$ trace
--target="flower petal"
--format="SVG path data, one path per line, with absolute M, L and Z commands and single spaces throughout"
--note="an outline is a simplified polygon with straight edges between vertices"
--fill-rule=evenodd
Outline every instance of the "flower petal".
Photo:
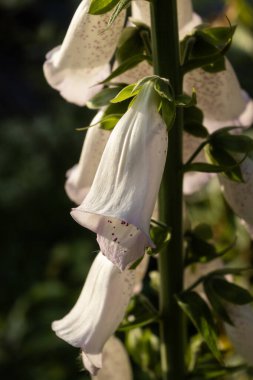
M 240 166 L 241 171 L 245 182 L 241 183 L 235 182 L 226 177 L 222 175 L 218 176 L 221 184 L 223 193 L 226 200 L 234 212 L 248 224 L 253 226 L 253 160 L 247 157 Z
M 121 272 L 100 252 L 95 259 L 90 270 L 82 291 L 75 305 L 72 309 L 63 319 L 53 322 L 52 327 L 58 337 L 59 337 L 75 347 L 80 347 L 85 354 L 85 361 L 88 369 L 95 374 L 97 369 L 101 367 L 101 355 L 104 344 L 114 332 L 123 318 L 124 314 L 133 290 L 135 272 L 131 270 Z
M 244 91 L 242 91 L 234 70 L 228 60 L 226 58 L 226 70 L 215 73 L 209 73 L 200 68 L 187 73 L 184 78 L 184 89 L 186 93 L 191 94 L 192 92 L 192 88 L 195 88 L 197 96 L 198 106 L 203 111 L 205 119 L 204 124 L 210 132 L 212 132 L 222 127 L 231 126 L 250 126 L 253 120 L 253 107 L 251 101 Z
M 79 205 L 84 199 L 90 189 L 100 160 L 104 149 L 110 135 L 110 132 L 100 128 L 100 125 L 96 125 L 89 128 L 85 137 L 80 158 L 79 163 L 76 165 L 66 173 L 67 177 L 67 180 L 65 184 L 65 189 L 67 194 L 72 201 Z M 100 121 L 103 115 L 103 111 L 99 111 L 93 120 L 92 119 L 91 125 L 96 124 Z
M 249 364 L 253 365 L 253 313 L 252 306 L 248 304 L 242 305 L 236 305 L 227 303 L 226 306 L 227 311 L 234 325 L 233 326 L 225 322 L 225 329 L 230 340 L 238 353 L 243 357 L 244 357 Z
M 106 343 L 103 350 L 103 364 L 97 375 L 92 377 L 92 380 L 119 380 L 117 379 L 126 380 L 132 380 L 133 378 L 132 371 L 128 355 L 123 345 L 119 339 L 114 336 L 112 336 Z M 85 354 L 81 354 L 83 359 Z
M 109 62 L 114 52 L 125 18 L 125 10 L 118 16 L 112 28 L 106 28 L 110 15 L 109 13 L 97 16 L 88 14 L 90 0 L 83 0 L 77 9 L 61 46 L 57 47 L 47 54 L 47 59 L 43 67 L 45 76 L 49 84 L 60 92 L 63 97 L 68 101 L 79 105 L 83 105 L 97 92 L 101 89 L 101 85 L 95 86 L 109 75 L 110 69 Z
M 90 191 L 81 205 L 77 208 L 72 210 L 71 214 L 75 220 L 83 226 L 97 233 L 100 246 L 103 253 L 122 270 L 129 264 L 142 256 L 146 246 L 152 246 L 149 234 L 149 225 L 159 189 L 167 153 L 167 132 L 165 124 L 158 112 L 153 98 L 154 94 L 153 85 L 146 84 L 133 105 L 120 120 L 112 132 L 104 151 Z

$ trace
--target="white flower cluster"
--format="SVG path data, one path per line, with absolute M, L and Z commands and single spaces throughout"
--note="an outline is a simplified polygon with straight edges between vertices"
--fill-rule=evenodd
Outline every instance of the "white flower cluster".
M 148 260 L 145 256 L 137 270 L 130 270 L 129 266 L 144 255 L 145 248 L 154 246 L 149 235 L 150 220 L 154 209 L 165 164 L 168 138 L 166 126 L 157 109 L 157 97 L 151 82 L 146 82 L 133 104 L 119 121 L 112 132 L 101 129 L 99 123 L 104 114 L 101 109 L 93 120 L 85 138 L 79 163 L 67 172 L 66 193 L 79 206 L 70 213 L 78 223 L 96 233 L 100 251 L 94 261 L 80 296 L 75 306 L 63 319 L 53 322 L 52 328 L 58 336 L 74 346 L 81 348 L 83 364 L 96 379 L 113 379 L 114 371 L 122 372 L 122 379 L 130 380 L 132 376 L 127 356 L 120 344 L 113 335 L 124 315 L 125 310 L 132 294 L 140 289 Z M 44 74 L 49 84 L 58 91 L 68 101 L 82 106 L 102 88 L 100 82 L 110 74 L 110 61 L 114 53 L 125 19 L 125 11 L 121 12 L 111 28 L 106 28 L 111 12 L 95 16 L 88 13 L 91 0 L 82 0 L 72 20 L 62 45 L 48 53 L 44 67 Z M 198 103 L 204 114 L 204 123 L 210 132 L 222 127 L 231 125 L 248 126 L 253 122 L 253 103 L 241 88 L 230 63 L 226 59 L 226 70 L 213 74 L 197 68 L 184 76 L 184 91 L 190 95 L 192 88 L 196 88 Z M 226 199 L 242 219 L 253 226 L 252 213 L 253 191 L 253 161 L 248 159 L 241 167 L 246 183 L 237 184 L 225 179 L 221 179 Z M 193 12 L 191 0 L 178 0 L 178 12 L 179 34 L 181 39 L 197 25 L 201 23 L 200 17 Z M 128 84 L 138 81 L 141 77 L 152 75 L 152 68 L 145 60 L 113 80 Z M 132 1 L 132 19 L 150 25 L 149 3 L 143 0 Z M 207 179 L 202 174 L 186 175 L 184 186 L 185 193 L 192 193 Z M 184 142 L 184 156 L 186 160 L 198 140 L 185 133 Z M 104 365 L 101 371 L 97 372 L 102 366 L 102 352 L 104 352 Z M 108 364 L 110 356 L 113 364 Z

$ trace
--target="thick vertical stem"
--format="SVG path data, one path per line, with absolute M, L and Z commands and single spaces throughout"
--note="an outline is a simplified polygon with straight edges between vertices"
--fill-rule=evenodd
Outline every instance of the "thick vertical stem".
M 164 222 L 171 228 L 171 239 L 169 245 L 160 253 L 159 260 L 159 266 L 161 282 L 160 297 L 160 308 L 161 318 L 160 327 L 162 368 L 164 380 L 183 380 L 185 376 L 184 356 L 185 332 L 184 319 L 182 313 L 175 300 L 175 294 L 181 293 L 183 285 L 183 243 L 182 220 L 182 142 L 183 120 L 182 109 L 177 109 L 177 114 L 174 126 L 169 133 L 169 141 L 167 161 L 163 180 L 160 193 L 160 218 Z M 154 0 L 151 4 L 152 37 L 154 68 L 155 74 L 170 79 L 176 96 L 182 93 L 182 76 L 180 68 L 178 30 L 176 0 Z

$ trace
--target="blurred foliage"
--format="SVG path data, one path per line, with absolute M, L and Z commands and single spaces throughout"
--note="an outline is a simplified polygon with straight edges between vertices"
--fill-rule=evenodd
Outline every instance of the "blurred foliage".
M 0 170 L 1 260 L 0 272 L 1 284 L 0 309 L 0 377 L 18 380 L 54 380 L 87 379 L 78 360 L 78 351 L 56 338 L 50 327 L 51 321 L 62 317 L 75 302 L 97 248 L 93 235 L 74 223 L 68 213 L 72 205 L 64 193 L 65 172 L 78 160 L 84 132 L 75 132 L 76 128 L 86 125 L 91 118 L 91 111 L 67 103 L 46 84 L 42 71 L 45 53 L 61 42 L 78 0 L 0 0 L 0 39 L 1 43 L 0 80 L 1 85 L 0 100 L 1 123 L 0 128 Z M 243 87 L 253 96 L 253 39 L 252 35 L 253 21 L 253 12 L 246 11 L 242 5 L 252 6 L 252 1 L 240 0 L 226 1 L 194 0 L 195 9 L 207 20 L 224 20 L 223 14 L 227 11 L 232 23 L 240 23 L 230 54 Z M 248 261 L 250 253 L 250 242 L 247 234 L 225 204 L 217 188 L 217 183 L 213 181 L 208 188 L 196 196 L 187 200 L 188 208 L 193 225 L 200 223 L 211 223 L 221 249 L 231 242 L 231 237 L 235 232 L 235 227 L 239 227 L 237 246 L 228 254 L 237 260 L 238 251 L 243 252 L 239 260 Z M 152 338 L 150 349 L 157 344 L 150 330 L 146 330 L 145 343 L 149 342 L 149 333 Z M 147 379 L 147 374 L 143 375 L 136 368 L 136 380 Z M 144 360 L 149 371 L 151 366 L 144 354 L 138 360 Z

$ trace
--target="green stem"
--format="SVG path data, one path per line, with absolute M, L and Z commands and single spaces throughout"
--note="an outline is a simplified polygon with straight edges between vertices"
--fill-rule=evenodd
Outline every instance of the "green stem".
M 182 108 L 178 108 L 175 123 L 169 134 L 168 154 L 163 181 L 161 187 L 159 202 L 160 219 L 171 228 L 171 239 L 167 247 L 159 254 L 159 266 L 161 282 L 160 295 L 160 310 L 161 318 L 160 327 L 161 349 L 161 360 L 163 380 L 181 380 L 185 379 L 185 365 L 184 361 L 185 351 L 185 322 L 181 311 L 175 300 L 175 295 L 181 292 L 183 288 L 183 242 L 182 219 L 182 148 L 183 114 Z M 176 0 L 154 0 L 151 4 L 151 27 L 152 38 L 154 70 L 156 74 L 162 77 L 169 78 L 174 89 L 175 96 L 182 94 L 182 72 L 180 66 L 179 45 Z

